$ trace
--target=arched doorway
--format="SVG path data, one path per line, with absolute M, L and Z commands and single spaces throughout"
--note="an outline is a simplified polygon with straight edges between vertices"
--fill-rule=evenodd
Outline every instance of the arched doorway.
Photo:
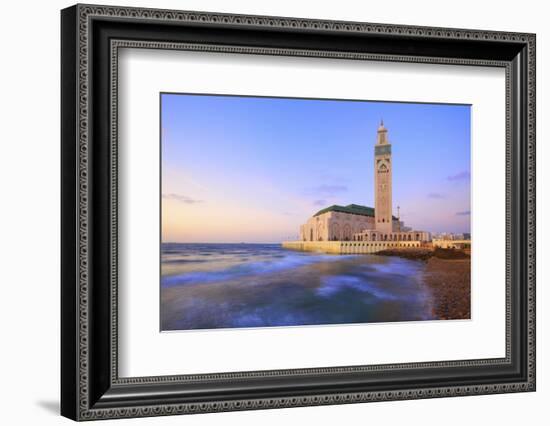
M 338 223 L 334 223 L 332 226 L 332 236 L 333 240 L 337 241 L 340 240 L 340 227 Z
M 349 224 L 345 224 L 343 230 L 343 238 L 345 241 L 349 241 L 351 238 L 351 227 Z

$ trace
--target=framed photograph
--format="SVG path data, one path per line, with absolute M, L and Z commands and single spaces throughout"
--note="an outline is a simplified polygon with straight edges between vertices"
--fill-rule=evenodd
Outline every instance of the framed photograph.
M 86 420 L 516 392 L 535 391 L 535 34 L 84 5 L 77 5 L 61 11 L 62 89 L 62 307 L 61 413 L 74 420 Z

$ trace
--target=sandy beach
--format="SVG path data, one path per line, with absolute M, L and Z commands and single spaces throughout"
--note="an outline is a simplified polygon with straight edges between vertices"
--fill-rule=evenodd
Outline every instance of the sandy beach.
M 378 255 L 395 256 L 427 262 L 424 272 L 424 281 L 431 290 L 433 298 L 433 315 L 439 319 L 470 319 L 471 297 L 471 263 L 469 253 L 460 250 L 442 249 L 429 249 L 420 248 L 416 249 L 398 249 L 381 251 Z

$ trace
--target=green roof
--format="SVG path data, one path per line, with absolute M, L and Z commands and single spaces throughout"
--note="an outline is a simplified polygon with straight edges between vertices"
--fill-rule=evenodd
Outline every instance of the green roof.
M 369 216 L 374 217 L 374 208 L 364 206 L 355 204 L 351 204 L 346 206 L 334 205 L 328 207 L 321 210 L 317 212 L 314 216 L 317 216 L 331 211 L 351 214 L 355 214 L 365 216 Z
M 352 214 L 374 217 L 375 213 L 375 209 L 374 208 L 361 205 L 353 204 L 345 206 L 336 205 L 332 205 L 323 209 L 319 211 L 313 215 L 314 217 L 329 212 L 336 212 Z M 397 219 L 394 215 L 393 218 L 395 220 Z

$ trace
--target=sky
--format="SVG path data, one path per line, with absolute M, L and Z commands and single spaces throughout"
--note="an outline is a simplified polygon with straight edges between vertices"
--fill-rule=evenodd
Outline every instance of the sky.
M 374 207 L 374 148 L 379 124 L 382 119 L 392 145 L 393 167 L 393 214 L 400 206 L 400 216 L 407 226 L 430 232 L 470 232 L 470 105 L 461 105 L 227 96 L 162 93 L 161 98 L 162 242 L 274 243 L 298 238 L 299 226 L 319 210 L 333 204 L 345 205 L 353 203 Z

